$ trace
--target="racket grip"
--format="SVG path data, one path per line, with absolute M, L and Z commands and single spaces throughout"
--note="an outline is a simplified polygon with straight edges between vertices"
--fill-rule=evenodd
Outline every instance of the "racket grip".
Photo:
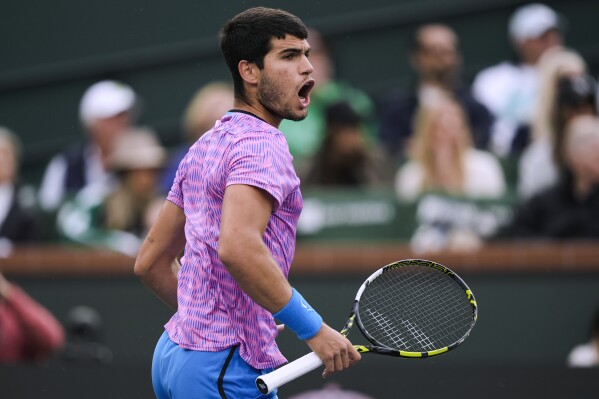
M 269 373 L 262 375 L 256 379 L 256 386 L 262 394 L 267 394 L 279 387 L 317 368 L 323 364 L 320 358 L 313 352 L 311 352 L 298 359 L 279 368 Z

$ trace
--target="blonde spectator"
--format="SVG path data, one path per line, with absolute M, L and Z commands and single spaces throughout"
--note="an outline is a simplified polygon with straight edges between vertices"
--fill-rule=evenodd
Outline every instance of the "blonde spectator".
M 413 137 L 409 151 L 409 159 L 397 172 L 395 180 L 395 191 L 401 199 L 411 201 L 428 192 L 435 192 L 478 199 L 499 197 L 504 194 L 506 187 L 505 179 L 500 165 L 496 158 L 491 154 L 473 147 L 469 128 L 465 114 L 461 106 L 452 98 L 439 91 L 431 90 L 427 94 L 416 114 Z
M 184 142 L 174 150 L 170 156 L 161 179 L 161 190 L 165 195 L 170 190 L 175 174 L 180 162 L 189 149 L 189 146 L 199 139 L 203 134 L 214 126 L 217 120 L 221 119 L 224 114 L 233 108 L 234 95 L 232 86 L 226 82 L 215 81 L 207 84 L 196 91 L 186 108 L 183 115 L 182 124 L 182 128 L 184 136 Z
M 558 47 L 547 51 L 539 61 L 540 85 L 539 102 L 534 117 L 532 127 L 532 136 L 533 140 L 523 153 L 519 161 L 518 172 L 518 193 L 521 199 L 526 199 L 557 181 L 561 164 L 559 153 L 563 139 L 563 130 L 569 119 L 581 114 L 591 114 L 596 112 L 594 108 L 595 98 L 595 85 L 592 79 L 585 77 L 587 68 L 585 62 L 581 56 L 573 50 Z
M 539 101 L 535 110 L 531 128 L 532 138 L 534 139 L 551 137 L 553 131 L 552 118 L 555 107 L 555 103 L 557 91 L 557 81 L 562 77 L 580 76 L 588 70 L 585 61 L 578 53 L 573 50 L 561 47 L 555 47 L 546 51 L 541 58 L 538 65 L 539 77 Z

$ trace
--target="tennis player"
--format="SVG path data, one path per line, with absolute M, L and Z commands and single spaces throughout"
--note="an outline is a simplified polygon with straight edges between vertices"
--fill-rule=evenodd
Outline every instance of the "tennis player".
M 153 387 L 158 398 L 276 398 L 276 392 L 262 397 L 255 386 L 255 378 L 286 362 L 275 342 L 278 332 L 275 318 L 285 324 L 319 356 L 325 364 L 324 377 L 343 370 L 360 359 L 360 355 L 346 338 L 325 324 L 320 316 L 288 282 L 287 277 L 295 248 L 296 225 L 303 205 L 299 185 L 285 138 L 277 128 L 283 119 L 301 120 L 307 115 L 313 81 L 306 27 L 297 17 L 281 10 L 257 7 L 238 14 L 223 27 L 220 40 L 221 48 L 234 80 L 235 106 L 192 146 L 180 165 L 166 202 L 157 221 L 148 234 L 136 260 L 135 272 L 156 295 L 176 310 L 157 345 L 152 366 Z M 175 260 L 184 248 L 180 268 Z

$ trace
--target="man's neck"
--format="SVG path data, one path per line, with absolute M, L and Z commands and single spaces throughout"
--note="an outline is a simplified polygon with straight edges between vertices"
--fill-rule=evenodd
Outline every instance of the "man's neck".
M 283 119 L 274 115 L 266 109 L 260 104 L 256 104 L 249 101 L 235 99 L 234 105 L 234 109 L 246 112 L 251 114 L 255 116 L 269 124 L 274 127 L 278 129 L 279 126 L 282 120 Z

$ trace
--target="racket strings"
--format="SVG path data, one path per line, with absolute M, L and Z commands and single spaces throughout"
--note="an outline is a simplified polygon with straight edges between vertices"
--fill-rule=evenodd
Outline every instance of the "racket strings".
M 473 309 L 463 287 L 456 283 L 452 277 L 436 269 L 414 265 L 409 265 L 389 270 L 370 282 L 362 294 L 359 308 L 360 320 L 365 331 L 378 343 L 394 349 L 417 352 L 428 351 L 445 347 L 458 341 L 467 335 L 473 323 Z

